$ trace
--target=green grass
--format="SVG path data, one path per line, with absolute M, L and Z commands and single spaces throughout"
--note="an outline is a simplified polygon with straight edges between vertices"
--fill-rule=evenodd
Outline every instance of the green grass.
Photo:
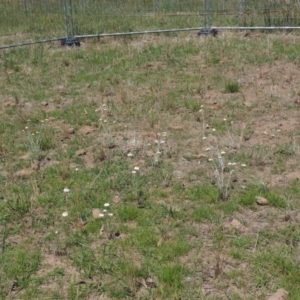
M 285 288 L 290 294 L 288 299 L 297 299 L 299 294 L 297 282 L 299 277 L 297 252 L 300 234 L 297 226 L 300 190 L 297 178 L 299 170 L 297 85 L 298 71 L 290 56 L 299 49 L 297 34 L 263 34 L 247 39 L 240 33 L 233 35 L 227 33 L 217 38 L 197 38 L 190 33 L 153 36 L 109 38 L 83 41 L 82 48 L 60 48 L 56 43 L 13 49 L 0 53 L 0 97 L 0 192 L 0 299 L 87 299 L 101 295 L 110 299 L 264 299 L 279 288 Z M 268 200 L 268 206 L 258 206 L 255 196 L 262 196 Z M 98 208 L 103 215 L 96 216 L 91 213 Z M 233 284 L 237 290 L 226 290 Z M 240 78 L 241 85 L 233 78 Z M 224 190 L 228 197 L 221 197 Z
M 239 83 L 235 81 L 230 81 L 232 82 L 227 82 L 225 85 L 225 91 L 229 93 L 235 93 L 239 92 L 240 88 L 240 87 Z

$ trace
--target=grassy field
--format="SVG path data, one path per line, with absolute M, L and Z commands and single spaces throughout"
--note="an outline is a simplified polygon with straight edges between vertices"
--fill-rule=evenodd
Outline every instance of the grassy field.
M 295 33 L 279 33 L 245 32 L 235 33 L 221 32 L 217 38 L 198 38 L 195 33 L 173 34 L 87 40 L 78 48 L 65 48 L 56 43 L 19 48 L 0 52 L 0 252 L 0 299 L 239 299 L 267 299 L 281 287 L 290 294 L 286 299 L 299 300 L 300 194 L 299 106 L 300 102 L 299 36 Z

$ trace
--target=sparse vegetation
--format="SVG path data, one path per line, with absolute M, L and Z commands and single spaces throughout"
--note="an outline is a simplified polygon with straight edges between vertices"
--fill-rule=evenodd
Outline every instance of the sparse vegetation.
M 55 43 L 1 51 L 0 90 L 0 299 L 90 299 L 100 295 L 106 299 L 265 299 L 279 288 L 287 289 L 292 300 L 299 298 L 299 249 L 300 234 L 297 226 L 299 218 L 299 91 L 299 72 L 293 54 L 299 50 L 297 34 L 272 33 L 266 37 L 262 32 L 248 39 L 243 33 L 222 33 L 216 38 L 198 38 L 192 33 L 180 33 L 171 35 L 105 38 L 99 41 L 83 40 L 81 48 L 64 48 Z M 266 198 L 267 205 L 257 204 L 256 196 Z M 239 78 L 242 85 L 235 81 L 228 82 L 228 78 Z M 217 54 L 222 48 L 222 58 Z
M 235 93 L 239 92 L 240 88 L 240 86 L 238 82 L 234 81 L 230 81 L 226 83 L 225 86 L 225 91 L 229 93 Z

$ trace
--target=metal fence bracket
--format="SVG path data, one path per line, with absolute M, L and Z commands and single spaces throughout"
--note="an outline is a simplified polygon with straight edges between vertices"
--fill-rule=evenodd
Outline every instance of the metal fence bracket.
M 75 46 L 79 47 L 80 46 L 80 42 L 78 38 L 72 37 L 74 38 L 63 38 L 61 41 L 61 45 L 64 46 L 70 46 L 70 47 L 75 45 Z
M 198 36 L 202 36 L 205 35 L 203 36 L 211 35 L 215 37 L 217 36 L 218 32 L 219 31 L 215 28 L 201 28 L 199 32 L 197 34 Z

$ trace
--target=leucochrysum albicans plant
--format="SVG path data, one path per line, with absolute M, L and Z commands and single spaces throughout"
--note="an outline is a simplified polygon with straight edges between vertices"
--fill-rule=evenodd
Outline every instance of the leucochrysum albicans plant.
M 204 109 L 202 105 L 199 113 L 201 114 L 202 126 L 202 139 L 207 146 L 204 150 L 209 153 L 208 161 L 212 164 L 215 181 L 219 191 L 219 200 L 228 200 L 231 187 L 232 175 L 236 171 L 237 167 L 245 168 L 247 164 L 239 164 L 236 162 L 228 161 L 227 156 L 227 151 L 230 148 L 225 148 L 225 146 L 220 144 L 217 130 L 214 128 L 212 128 L 208 136 L 206 136 L 206 128 L 210 126 L 205 124 Z M 224 118 L 223 121 L 227 131 L 229 138 L 230 142 L 230 146 L 239 150 L 227 123 L 228 122 L 226 118 Z

